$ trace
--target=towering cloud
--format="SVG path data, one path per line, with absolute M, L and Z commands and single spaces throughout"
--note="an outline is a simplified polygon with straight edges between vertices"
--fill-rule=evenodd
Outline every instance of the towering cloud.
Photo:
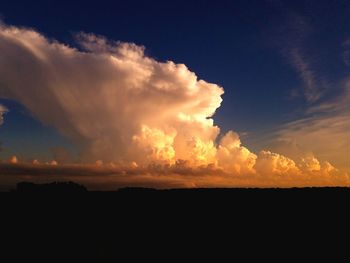
M 77 38 L 84 51 L 80 51 L 66 46 L 55 41 L 50 41 L 33 30 L 2 26 L 0 30 L 0 75 L 1 81 L 0 96 L 18 101 L 28 108 L 37 119 L 56 128 L 63 134 L 73 139 L 86 150 L 86 158 L 110 160 L 122 159 L 140 162 L 165 159 L 173 162 L 177 159 L 189 159 L 194 163 L 202 163 L 215 156 L 214 141 L 220 129 L 214 125 L 211 117 L 220 105 L 223 91 L 221 87 L 201 80 L 183 64 L 176 64 L 170 61 L 159 62 L 144 55 L 144 47 L 128 43 L 109 43 L 106 39 L 92 35 L 80 34 Z
M 76 37 L 81 49 L 76 49 L 46 38 L 34 30 L 3 25 L 0 28 L 0 98 L 6 98 L 18 101 L 28 109 L 38 120 L 55 128 L 67 137 L 71 138 L 83 151 L 83 160 L 98 161 L 98 167 L 104 167 L 107 162 L 111 168 L 115 163 L 132 164 L 128 171 L 142 167 L 152 173 L 212 173 L 213 171 L 231 175 L 245 175 L 252 176 L 268 174 L 300 176 L 301 169 L 294 161 L 284 156 L 267 151 L 263 151 L 257 155 L 242 146 L 238 134 L 231 131 L 217 141 L 220 130 L 214 123 L 212 117 L 222 101 L 223 88 L 200 79 L 183 64 L 176 64 L 172 61 L 160 62 L 145 55 L 143 47 L 131 43 L 111 42 L 104 38 L 82 33 Z M 309 170 L 318 169 L 317 160 L 304 160 L 304 167 Z M 1 121 L 6 108 L 0 107 Z M 55 167 L 58 162 L 51 162 Z

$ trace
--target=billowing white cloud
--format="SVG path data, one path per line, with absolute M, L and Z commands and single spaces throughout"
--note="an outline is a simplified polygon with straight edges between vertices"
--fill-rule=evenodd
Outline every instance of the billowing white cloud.
M 292 160 L 282 155 L 268 151 L 261 151 L 258 156 L 258 158 L 255 165 L 255 169 L 259 172 L 259 174 L 265 175 L 269 175 L 273 174 L 278 175 L 291 175 L 296 176 L 301 173 L 300 172 L 295 162 Z
M 89 159 L 102 159 L 110 161 L 122 159 L 140 162 L 154 158 L 189 159 L 199 163 L 210 155 L 215 155 L 210 150 L 216 137 L 219 133 L 219 128 L 213 124 L 212 116 L 221 103 L 222 87 L 201 80 L 183 64 L 176 64 L 171 61 L 159 62 L 144 55 L 144 48 L 130 43 L 109 43 L 106 39 L 92 35 L 79 34 L 79 44 L 87 51 L 81 51 L 48 39 L 33 30 L 6 26 L 0 26 L 0 75 L 1 81 L 0 96 L 18 101 L 24 105 L 39 120 L 58 129 L 61 133 L 71 138 L 85 149 L 85 157 Z
M 301 159 L 300 168 L 303 170 L 311 172 L 316 171 L 320 171 L 321 169 L 321 165 L 318 159 L 313 156 L 306 156 L 308 157 L 304 158 Z
M 218 163 L 219 167 L 222 167 L 225 171 L 229 171 L 235 174 L 251 174 L 255 172 L 254 167 L 257 157 L 254 153 L 252 153 L 245 147 L 241 146 L 241 142 L 239 137 L 237 133 L 230 131 L 222 138 L 218 147 L 217 156 Z

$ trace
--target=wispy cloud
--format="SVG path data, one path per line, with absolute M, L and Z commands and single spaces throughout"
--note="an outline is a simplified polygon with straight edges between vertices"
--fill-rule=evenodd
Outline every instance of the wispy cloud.
M 280 23 L 275 25 L 272 38 L 280 50 L 283 56 L 287 61 L 291 65 L 298 75 L 302 83 L 301 87 L 290 91 L 291 99 L 295 98 L 302 94 L 308 103 L 314 103 L 320 99 L 326 87 L 319 77 L 319 73 L 316 69 L 315 60 L 311 56 L 312 53 L 308 47 L 310 36 L 314 31 L 313 25 L 308 19 L 308 18 L 293 10 L 291 6 L 282 1 L 270 1 L 271 5 L 278 10 L 281 15 Z
M 310 102 L 314 102 L 318 100 L 321 96 L 322 95 L 320 87 L 320 83 L 318 83 L 315 72 L 311 67 L 305 56 L 304 56 L 299 48 L 294 48 L 290 50 L 289 49 L 290 58 L 293 65 L 295 69 L 298 73 L 300 77 L 304 84 L 304 94 L 306 99 Z
M 284 1 L 272 1 L 282 14 L 280 25 L 276 25 L 277 30 L 277 44 L 283 56 L 292 67 L 298 75 L 302 85 L 290 92 L 290 98 L 298 98 L 303 95 L 305 102 L 294 121 L 289 122 L 282 126 L 264 133 L 266 140 L 263 145 L 269 145 L 274 150 L 296 161 L 307 158 L 313 159 L 309 156 L 317 155 L 318 159 L 322 161 L 328 160 L 337 167 L 350 171 L 349 155 L 350 151 L 350 82 L 342 72 L 337 72 L 328 64 L 328 60 L 322 58 L 333 54 L 333 50 L 325 50 L 319 38 L 322 29 L 318 28 L 320 24 L 318 19 L 322 19 L 322 15 L 317 19 L 313 16 L 307 16 L 295 11 Z M 335 53 L 343 56 L 330 59 L 333 64 L 337 60 L 340 64 L 333 67 L 338 69 L 343 66 L 338 58 L 342 58 L 345 64 L 349 64 L 350 41 L 348 40 L 343 43 L 334 43 L 340 48 Z M 325 37 L 328 37 L 327 31 Z M 315 36 L 318 37 L 316 42 Z
M 330 160 L 339 167 L 343 169 L 350 170 L 349 158 L 348 158 L 350 150 L 350 117 L 350 81 L 345 81 L 343 92 L 336 97 L 332 99 L 316 105 L 307 109 L 305 117 L 301 119 L 291 122 L 283 126 L 277 133 L 277 137 L 283 140 L 296 141 L 304 147 L 308 149 L 312 149 L 322 160 Z

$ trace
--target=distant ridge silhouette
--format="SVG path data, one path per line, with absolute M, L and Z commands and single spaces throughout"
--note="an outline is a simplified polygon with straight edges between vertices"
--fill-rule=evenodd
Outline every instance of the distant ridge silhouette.
M 332 193 L 332 192 L 343 193 L 350 193 L 350 188 L 346 187 L 325 187 L 283 188 L 195 188 L 163 189 L 159 189 L 144 187 L 126 187 L 114 190 L 115 191 L 88 191 L 85 186 L 74 182 L 69 181 L 67 182 L 56 182 L 40 184 L 29 182 L 22 182 L 18 183 L 16 189 L 11 192 L 18 193 L 79 193 L 90 192 L 127 194 L 125 195 L 134 194 L 145 194 L 149 193 L 158 194 L 176 194 L 180 193 L 189 194 L 231 194 L 266 193 L 277 193 L 275 192 L 284 193 L 323 193 L 327 192 Z
M 37 184 L 29 182 L 20 182 L 22 183 L 18 183 L 15 192 L 22 193 L 72 193 L 87 192 L 87 189 L 82 185 L 72 182 L 55 182 L 43 184 Z

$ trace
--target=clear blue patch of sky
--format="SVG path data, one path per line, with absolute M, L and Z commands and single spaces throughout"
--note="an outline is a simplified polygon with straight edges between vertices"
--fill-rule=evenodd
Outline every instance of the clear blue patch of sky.
M 10 110 L 4 115 L 5 120 L 2 126 L 0 126 L 0 142 L 1 144 L 0 159 L 6 159 L 15 154 L 19 158 L 28 161 L 34 159 L 38 159 L 44 161 L 48 161 L 53 158 L 52 149 L 56 147 L 62 147 L 77 155 L 77 151 L 70 141 L 60 135 L 55 129 L 45 126 L 36 120 L 19 104 L 13 101 L 0 99 L 0 104 L 4 105 Z

